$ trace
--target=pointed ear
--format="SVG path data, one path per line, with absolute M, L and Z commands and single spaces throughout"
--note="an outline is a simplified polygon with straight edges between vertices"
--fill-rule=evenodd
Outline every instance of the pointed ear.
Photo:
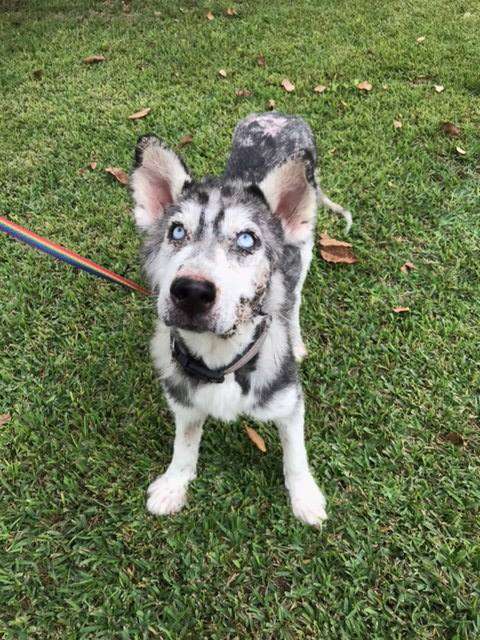
M 155 136 L 150 135 L 141 137 L 138 141 L 135 151 L 135 166 L 130 179 L 130 183 L 135 204 L 134 215 L 137 226 L 142 230 L 148 230 L 155 221 L 163 215 L 166 207 L 177 200 L 186 181 L 190 181 L 190 177 L 183 162 L 172 150 L 167 147 Z
M 259 185 L 274 215 L 278 216 L 282 223 L 286 239 L 291 242 L 300 242 L 308 238 L 313 229 L 317 207 L 317 197 L 315 185 L 307 179 L 306 164 L 302 159 L 292 159 L 271 170 Z

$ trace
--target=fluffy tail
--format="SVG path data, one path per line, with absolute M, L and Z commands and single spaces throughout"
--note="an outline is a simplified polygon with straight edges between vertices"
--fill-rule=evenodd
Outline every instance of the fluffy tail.
M 347 210 L 334 202 L 328 198 L 322 190 L 318 183 L 318 175 L 317 178 L 317 194 L 320 205 L 324 207 L 329 209 L 335 213 L 341 215 L 345 219 L 346 223 L 345 233 L 348 233 L 352 225 L 352 214 Z

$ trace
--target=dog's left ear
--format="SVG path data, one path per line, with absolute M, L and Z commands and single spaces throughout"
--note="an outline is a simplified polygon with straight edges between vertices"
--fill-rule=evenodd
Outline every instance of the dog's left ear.
M 280 218 L 284 231 L 287 240 L 294 243 L 307 239 L 312 232 L 315 220 L 317 205 L 317 198 L 315 186 L 307 178 L 305 161 L 299 159 L 292 159 L 271 170 L 259 185 L 273 213 Z
M 191 180 L 185 165 L 178 155 L 166 146 L 154 135 L 140 137 L 135 150 L 135 166 L 130 178 L 130 182 L 135 203 L 134 215 L 137 226 L 142 230 L 148 231 L 158 218 L 162 216 L 167 206 L 175 202 L 178 198 L 185 183 Z

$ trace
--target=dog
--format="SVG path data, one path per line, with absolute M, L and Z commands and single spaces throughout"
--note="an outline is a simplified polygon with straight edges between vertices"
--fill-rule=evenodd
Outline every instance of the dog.
M 316 182 L 316 144 L 309 125 L 299 117 L 272 112 L 247 116 L 235 128 L 231 152 L 223 176 L 194 180 L 180 157 L 153 134 L 138 139 L 130 181 L 136 225 L 143 235 L 143 266 L 156 298 L 158 319 L 150 350 L 176 424 L 172 463 L 148 488 L 147 509 L 154 515 L 176 514 L 185 505 L 188 485 L 195 477 L 203 424 L 208 416 L 228 422 L 243 414 L 276 424 L 282 444 L 284 477 L 294 515 L 308 525 L 319 526 L 326 518 L 326 501 L 309 468 L 304 438 L 304 401 L 296 363 L 306 355 L 300 328 L 301 291 L 311 261 L 317 207 L 323 205 L 342 215 L 351 225 L 351 214 L 327 198 Z

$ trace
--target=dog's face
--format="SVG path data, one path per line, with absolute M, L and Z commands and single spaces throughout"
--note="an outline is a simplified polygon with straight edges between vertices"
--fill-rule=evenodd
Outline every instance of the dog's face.
M 157 294 L 157 308 L 160 319 L 167 325 L 195 331 L 206 331 L 225 336 L 231 335 L 240 324 L 250 321 L 261 312 L 261 306 L 268 289 L 271 276 L 291 235 L 303 233 L 302 225 L 296 218 L 307 193 L 304 167 L 295 162 L 280 175 L 267 176 L 260 186 L 230 180 L 208 179 L 193 183 L 180 159 L 157 139 L 150 136 L 140 140 L 137 146 L 136 165 L 131 181 L 135 203 L 135 216 L 137 224 L 146 234 L 144 249 L 146 271 Z M 290 187 L 280 192 L 279 182 Z M 284 211 L 285 215 L 279 215 L 277 211 Z

